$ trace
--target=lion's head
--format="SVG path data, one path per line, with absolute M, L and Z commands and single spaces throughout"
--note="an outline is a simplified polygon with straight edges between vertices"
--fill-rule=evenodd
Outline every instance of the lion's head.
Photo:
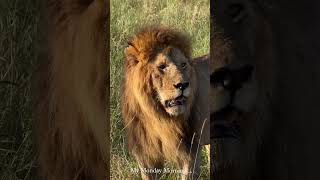
M 260 3 L 246 0 L 229 0 L 221 2 L 217 2 L 213 9 L 214 13 L 213 19 L 212 48 L 212 73 L 210 78 L 211 86 L 211 143 L 214 147 L 212 160 L 214 167 L 213 173 L 216 175 L 224 174 L 225 178 L 234 175 L 231 179 L 240 179 L 255 171 L 257 157 L 264 134 L 268 129 L 271 119 L 272 97 L 273 99 L 275 88 L 275 75 L 277 70 L 274 64 L 273 35 L 267 20 L 259 10 L 262 8 Z M 232 169 L 233 173 L 229 170 Z
M 216 108 L 212 114 L 211 122 L 213 126 L 211 130 L 213 150 L 213 157 L 212 161 L 215 167 L 212 173 L 220 178 L 213 179 L 258 179 L 262 180 L 319 179 L 317 164 L 319 164 L 319 108 L 320 76 L 319 47 L 319 1 L 313 0 L 306 2 L 299 2 L 279 0 L 226 0 L 222 1 L 215 1 L 213 8 L 213 35 L 211 50 L 213 65 L 212 83 L 213 87 L 212 102 Z
M 126 48 L 125 53 L 127 61 L 127 69 L 130 73 L 127 78 L 132 78 L 132 82 L 134 94 L 140 102 L 138 103 L 151 103 L 156 104 L 160 111 L 162 110 L 171 116 L 176 116 L 187 115 L 190 110 L 193 101 L 195 90 L 195 74 L 190 55 L 190 49 L 188 39 L 181 34 L 165 28 L 150 28 L 142 31 L 129 41 L 129 47 Z M 147 97 L 140 97 L 142 96 L 149 96 Z M 142 102 L 144 98 L 146 101 Z
M 208 111 L 203 110 L 199 112 L 202 107 L 207 107 L 205 96 L 197 96 L 196 94 L 205 94 L 209 83 L 209 74 L 204 62 L 200 61 L 199 59 L 208 59 L 208 57 L 203 57 L 193 61 L 191 58 L 191 49 L 189 40 L 183 33 L 162 27 L 149 27 L 140 31 L 129 41 L 129 45 L 125 50 L 125 76 L 123 84 L 122 105 L 122 112 L 124 124 L 126 128 L 128 147 L 137 161 L 140 167 L 154 168 L 164 166 L 164 159 L 175 164 L 184 171 L 194 169 L 194 172 L 198 172 L 199 168 L 200 156 L 195 156 L 198 150 L 196 146 L 191 145 L 196 144 L 202 140 L 201 137 L 204 133 L 209 140 L 209 128 L 202 134 L 201 128 L 203 121 L 208 118 Z M 193 177 L 200 174 L 193 173 Z

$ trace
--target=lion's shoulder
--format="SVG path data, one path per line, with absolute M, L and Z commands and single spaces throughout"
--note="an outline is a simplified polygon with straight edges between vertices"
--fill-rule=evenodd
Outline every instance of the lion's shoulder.
M 210 73 L 211 69 L 210 66 L 211 62 L 210 57 L 209 55 L 205 55 L 193 59 L 192 61 L 195 69 L 195 73 L 197 78 L 197 84 L 196 97 L 194 102 L 193 103 L 193 107 L 191 110 L 191 117 L 190 119 L 191 127 L 194 127 L 196 133 L 201 135 L 201 144 L 209 144 L 210 142 L 210 121 L 209 117 L 210 115 L 208 103 L 209 93 L 210 87 Z

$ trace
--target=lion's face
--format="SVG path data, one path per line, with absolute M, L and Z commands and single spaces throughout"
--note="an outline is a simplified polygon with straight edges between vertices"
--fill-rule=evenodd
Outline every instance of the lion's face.
M 167 115 L 174 117 L 188 117 L 190 112 L 196 85 L 196 76 L 194 68 L 191 62 L 191 50 L 190 43 L 187 36 L 180 32 L 163 27 L 159 28 L 149 28 L 143 29 L 132 38 L 129 42 L 129 46 L 125 49 L 126 65 L 126 78 L 128 79 L 126 87 L 132 90 L 134 97 L 133 101 L 143 108 L 145 113 L 151 116 L 156 114 L 160 116 Z M 132 82 L 128 80 L 132 78 Z M 152 107 L 151 109 L 147 107 Z
M 270 119 L 270 101 L 274 86 L 274 77 L 275 71 L 273 62 L 272 36 L 268 23 L 261 14 L 256 11 L 261 6 L 258 3 L 246 0 L 228 0 L 216 2 L 214 9 L 214 30 L 212 42 L 213 73 L 211 75 L 211 120 L 212 124 L 211 131 L 214 149 L 212 161 L 215 167 L 215 172 L 224 171 L 234 165 L 242 174 L 253 169 L 255 161 L 255 155 L 259 146 L 259 142 L 267 128 L 267 123 Z
M 151 69 L 151 75 L 152 83 L 154 90 L 156 94 L 157 101 L 159 101 L 167 113 L 172 116 L 178 116 L 183 114 L 189 111 L 191 105 L 193 100 L 194 88 L 195 87 L 194 82 L 195 77 L 194 70 L 189 60 L 179 49 L 175 48 L 167 48 L 156 55 L 155 60 L 149 63 L 149 67 L 147 67 Z
M 283 1 L 255 0 L 225 0 L 216 2 L 213 7 L 214 31 L 217 35 L 211 41 L 214 66 L 212 102 L 216 107 L 211 115 L 211 135 L 215 133 L 222 135 L 212 137 L 214 148 L 212 161 L 215 166 L 213 174 L 220 174 L 218 179 L 319 179 L 316 165 L 319 161 L 317 150 L 319 133 L 319 108 L 318 104 L 319 98 L 319 61 L 313 61 L 319 57 L 317 42 L 319 34 L 316 8 L 309 7 L 318 7 L 320 1 L 311 1 L 306 4 L 302 3 L 287 3 Z M 229 81 L 224 82 L 225 79 L 235 79 L 235 72 L 248 65 L 254 67 L 250 79 L 242 84 L 242 88 L 237 88 L 231 108 L 229 97 Z M 245 110 L 246 105 L 238 102 L 249 102 L 251 94 L 256 94 L 251 108 Z M 233 138 L 227 137 L 225 132 L 231 132 Z M 224 122 L 225 126 L 215 126 Z M 223 133 L 217 133 L 219 129 Z M 230 174 L 235 176 L 229 178 Z

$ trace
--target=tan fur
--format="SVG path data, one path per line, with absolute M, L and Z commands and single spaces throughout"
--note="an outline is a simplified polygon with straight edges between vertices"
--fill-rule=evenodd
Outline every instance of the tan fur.
M 193 118 L 197 112 L 195 108 L 195 102 L 194 98 L 197 93 L 197 74 L 194 67 L 194 62 L 191 61 L 190 44 L 187 37 L 176 31 L 162 27 L 151 27 L 143 30 L 136 34 L 129 42 L 129 46 L 125 51 L 126 60 L 125 65 L 125 78 L 123 87 L 122 104 L 122 112 L 127 135 L 129 149 L 138 162 L 141 168 L 163 168 L 164 159 L 176 164 L 180 168 L 188 171 L 193 170 L 193 164 L 197 149 L 197 145 L 199 141 L 199 134 L 196 134 L 192 144 L 192 136 L 195 131 L 190 129 L 191 121 L 195 121 Z M 164 101 L 170 99 L 175 98 L 178 94 L 174 85 L 180 82 L 190 82 L 187 102 L 184 109 L 180 111 L 171 111 L 165 107 Z M 146 174 L 142 173 L 143 179 L 149 179 L 156 178 L 156 174 Z M 167 67 L 165 72 L 159 71 L 158 66 L 163 63 L 167 63 Z M 186 67 L 182 67 L 181 63 L 187 63 Z M 186 176 L 181 177 L 186 179 Z
M 108 16 L 107 13 L 108 2 L 103 0 L 90 0 L 86 1 L 78 0 L 48 0 L 44 6 L 46 17 L 43 25 L 47 28 L 46 43 L 46 57 L 42 58 L 49 61 L 43 61 L 36 76 L 36 101 L 35 99 L 36 110 L 34 116 L 36 120 L 35 127 L 37 130 L 37 142 L 39 157 L 41 179 L 52 180 L 63 179 L 61 180 L 82 179 L 105 179 L 108 171 L 107 164 L 107 147 L 110 145 L 106 143 L 108 123 L 106 110 L 107 106 L 106 99 L 108 95 L 107 86 L 108 80 L 107 51 L 108 45 L 107 41 L 108 29 L 106 25 Z
M 240 102 L 242 98 L 249 99 L 248 94 L 257 94 L 252 107 L 239 113 L 235 112 L 226 115 L 224 120 L 237 120 L 241 128 L 240 140 L 231 141 L 227 139 L 211 141 L 214 148 L 212 163 L 215 164 L 212 179 L 232 180 L 236 179 L 243 180 L 251 179 L 266 180 L 286 180 L 319 179 L 318 164 L 320 159 L 319 154 L 319 109 L 318 103 L 320 99 L 318 95 L 320 90 L 319 57 L 319 23 L 318 18 L 320 14 L 316 7 L 320 5 L 319 1 L 312 0 L 307 3 L 296 2 L 288 3 L 282 0 L 261 0 L 257 1 L 241 0 L 216 1 L 213 7 L 214 17 L 212 47 L 213 63 L 215 61 L 214 70 L 223 67 L 239 67 L 239 65 L 249 64 L 255 66 L 252 78 L 238 93 L 235 100 Z M 243 15 L 233 19 L 235 13 L 229 7 L 238 5 L 243 5 L 241 10 Z M 224 94 L 212 94 L 212 104 L 224 105 L 222 101 L 214 101 L 218 98 L 224 98 Z M 240 103 L 236 107 L 241 108 L 247 105 Z M 215 123 L 216 117 L 212 117 L 211 122 Z M 234 13 L 231 16 L 229 10 Z

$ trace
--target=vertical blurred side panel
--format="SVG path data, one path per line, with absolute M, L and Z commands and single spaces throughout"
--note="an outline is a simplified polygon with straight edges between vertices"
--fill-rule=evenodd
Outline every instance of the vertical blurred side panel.
M 34 114 L 36 134 L 36 142 L 39 165 L 39 173 L 40 179 L 53 180 L 60 179 L 64 180 L 77 179 L 106 179 L 109 175 L 109 109 L 109 17 L 109 0 L 44 0 L 42 8 L 43 16 L 40 29 L 43 33 L 40 64 L 34 78 L 34 101 L 35 109 Z

